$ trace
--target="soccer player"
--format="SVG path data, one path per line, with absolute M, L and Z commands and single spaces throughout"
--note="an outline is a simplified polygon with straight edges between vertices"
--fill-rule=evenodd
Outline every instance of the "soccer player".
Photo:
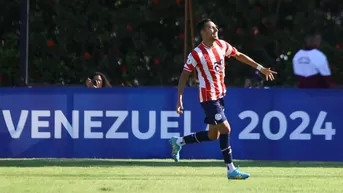
M 219 138 L 221 151 L 226 165 L 227 165 L 227 175 L 228 179 L 244 179 L 249 178 L 250 174 L 239 171 L 234 165 L 232 161 L 232 152 L 229 140 L 229 136 L 231 129 L 224 112 L 224 98 L 226 91 L 226 87 L 224 83 L 225 73 L 225 57 L 234 57 L 241 62 L 247 64 L 263 73 L 267 80 L 274 80 L 274 74 L 277 74 L 269 68 L 265 68 L 246 55 L 240 52 L 234 47 L 225 41 L 218 38 L 218 27 L 209 19 L 202 19 L 197 25 L 197 31 L 201 34 L 202 42 L 188 55 L 188 59 L 184 66 L 183 71 L 180 77 L 178 87 L 178 97 L 176 109 L 178 114 L 183 114 L 183 106 L 182 99 L 185 86 L 188 79 L 193 70 L 197 70 L 199 83 L 199 100 L 205 114 L 205 118 L 204 122 L 209 125 L 209 131 L 202 131 L 182 137 L 173 137 L 169 140 L 172 147 L 172 157 L 177 163 L 180 159 L 179 152 L 185 144 L 192 144 L 216 140 Z

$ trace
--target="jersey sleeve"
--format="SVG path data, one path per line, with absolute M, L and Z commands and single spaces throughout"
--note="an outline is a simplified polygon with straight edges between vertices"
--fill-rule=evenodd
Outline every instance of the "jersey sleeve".
M 323 53 L 323 56 L 321 58 L 320 63 L 317 64 L 317 68 L 319 72 L 322 76 L 329 76 L 331 75 L 331 71 L 329 67 L 328 61 L 326 56 Z
M 320 58 L 316 64 L 317 64 L 317 68 L 319 72 L 323 77 L 329 87 L 337 85 L 336 84 L 334 80 L 333 80 L 331 72 L 327 58 L 324 53 L 320 53 L 321 57 Z
M 221 44 L 223 45 L 223 48 L 225 52 L 225 56 L 228 57 L 235 56 L 237 53 L 237 49 L 233 46 L 231 45 L 227 42 L 223 40 L 221 40 Z
M 197 62 L 196 61 L 192 55 L 192 54 L 191 52 L 188 56 L 186 63 L 184 65 L 184 70 L 190 72 L 192 72 L 195 68 L 197 66 Z

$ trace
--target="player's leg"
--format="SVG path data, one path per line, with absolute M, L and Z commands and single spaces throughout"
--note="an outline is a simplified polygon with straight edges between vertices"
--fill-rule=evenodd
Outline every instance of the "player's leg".
M 208 131 L 201 131 L 188 135 L 181 137 L 172 137 L 170 140 L 170 142 L 172 146 L 172 156 L 174 160 L 174 161 L 178 162 L 180 158 L 179 153 L 181 150 L 183 145 L 188 144 L 194 144 L 209 141 L 217 140 L 219 137 L 219 132 L 216 130 L 210 130 Z
M 217 130 L 211 130 L 207 131 L 200 131 L 186 136 L 180 137 L 173 137 L 170 139 L 170 143 L 172 146 L 172 157 L 174 161 L 178 162 L 180 158 L 179 154 L 181 150 L 183 145 L 190 144 L 194 144 L 209 141 L 217 140 L 219 137 L 219 131 Z M 216 101 L 210 101 L 201 103 L 201 104 L 206 116 L 203 123 L 211 125 L 212 124 L 216 124 L 216 121 L 213 116 L 217 110 L 216 109 L 216 103 L 220 104 Z
M 188 135 L 181 137 L 177 137 L 176 139 L 176 143 L 181 146 L 187 144 L 192 144 L 204 142 L 209 141 L 216 140 L 220 137 L 219 136 L 220 133 L 217 131 L 212 130 L 214 131 L 201 131 Z
M 230 145 L 230 138 L 231 128 L 227 119 L 224 112 L 224 106 L 223 99 L 219 101 L 222 111 L 218 111 L 216 115 L 215 116 L 216 119 L 218 124 L 214 125 L 210 125 L 210 130 L 215 130 L 219 131 L 220 135 L 219 139 L 220 143 L 220 147 L 223 157 L 223 158 L 228 170 L 228 175 L 227 175 L 229 179 L 245 179 L 249 177 L 250 175 L 246 173 L 240 171 L 234 166 L 232 156 L 232 149 Z
M 229 135 L 231 130 L 230 126 L 227 120 L 217 125 L 212 126 L 212 129 L 217 129 L 220 133 L 219 141 L 220 143 L 220 147 L 223 157 L 225 163 L 227 168 L 227 177 L 230 179 L 245 179 L 251 176 L 250 175 L 250 174 L 243 172 L 242 172 L 235 167 L 233 162 L 232 149 L 230 145 L 230 135 Z

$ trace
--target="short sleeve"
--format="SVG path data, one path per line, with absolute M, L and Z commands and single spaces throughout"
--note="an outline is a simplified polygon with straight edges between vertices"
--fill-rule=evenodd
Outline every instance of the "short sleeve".
M 237 53 L 237 49 L 233 46 L 231 45 L 227 42 L 223 40 L 220 41 L 223 46 L 225 52 L 225 56 L 228 57 L 235 56 Z
M 190 72 L 192 72 L 195 68 L 197 65 L 197 63 L 192 54 L 191 52 L 188 56 L 186 63 L 184 65 L 184 70 Z

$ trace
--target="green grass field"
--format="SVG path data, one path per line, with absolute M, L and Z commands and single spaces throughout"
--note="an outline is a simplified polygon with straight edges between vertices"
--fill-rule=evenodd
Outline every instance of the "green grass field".
M 170 160 L 112 160 L 90 159 L 0 159 L 0 193 L 95 193 L 99 192 L 106 193 L 114 192 L 119 193 L 123 192 L 142 193 L 224 193 L 282 193 L 286 192 L 307 193 L 334 193 L 343 192 L 343 163 L 293 162 L 272 162 L 250 161 L 235 161 L 236 165 L 240 165 L 241 169 L 252 174 L 251 178 L 244 180 L 240 180 L 230 181 L 226 179 L 226 171 L 221 160 L 204 160 L 200 161 L 192 160 L 183 160 L 179 163 L 175 163 Z

